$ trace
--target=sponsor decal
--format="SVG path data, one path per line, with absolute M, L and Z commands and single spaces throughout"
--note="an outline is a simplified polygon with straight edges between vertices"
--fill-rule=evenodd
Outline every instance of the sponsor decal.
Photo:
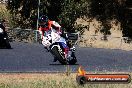
M 78 84 L 94 83 L 130 83 L 131 82 L 131 78 L 129 74 L 86 74 L 86 72 L 82 67 L 81 65 L 78 69 L 78 73 L 76 79 Z

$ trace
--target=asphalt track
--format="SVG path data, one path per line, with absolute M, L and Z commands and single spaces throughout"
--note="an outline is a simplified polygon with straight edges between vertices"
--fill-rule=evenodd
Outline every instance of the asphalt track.
M 45 50 L 41 44 L 33 43 L 35 44 L 16 42 L 12 42 L 11 45 L 13 49 L 0 49 L 0 72 L 65 72 L 66 70 L 66 66 L 64 65 L 60 65 L 59 62 L 52 62 L 53 60 L 53 58 L 51 54 Z M 70 68 L 72 72 L 76 72 L 78 68 L 80 65 L 83 66 L 86 71 L 119 71 L 124 72 L 128 71 L 128 72 L 132 71 L 132 51 L 116 50 L 106 49 L 88 48 L 77 47 L 76 54 L 77 60 L 78 58 L 78 63 L 75 65 L 70 65 Z

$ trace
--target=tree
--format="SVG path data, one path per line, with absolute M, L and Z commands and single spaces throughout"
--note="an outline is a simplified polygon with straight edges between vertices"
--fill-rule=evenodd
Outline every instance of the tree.
M 125 19 L 120 19 L 122 24 L 121 27 L 122 25 L 123 35 L 125 37 L 129 37 L 132 41 L 132 1 L 130 0 L 126 0 L 126 2 L 124 4 L 124 13 L 122 13 L 122 18 L 123 18 Z
M 0 21 L 3 20 L 8 23 L 10 24 L 7 24 L 11 27 L 13 24 L 11 17 L 12 16 L 9 12 L 8 10 L 7 12 L 6 5 L 3 3 L 1 3 L 0 6 Z
M 12 17 L 15 22 L 15 25 L 18 26 L 19 25 L 21 27 L 26 27 L 26 28 L 30 27 L 32 23 L 31 23 L 37 15 L 36 13 L 37 13 L 36 9 L 38 5 L 37 4 L 37 0 L 8 0 L 7 7 L 7 8 L 13 16 L 14 17 Z
M 64 28 L 68 31 L 72 30 L 74 29 L 74 25 L 77 18 L 81 16 L 83 16 L 87 14 L 88 14 L 88 10 L 89 2 L 88 0 L 53 0 L 55 1 L 51 0 L 41 0 L 41 3 L 39 9 L 40 7 L 40 15 L 44 14 L 49 16 L 48 17 L 52 20 L 59 21 L 59 23 L 63 25 Z M 10 0 L 8 1 L 8 5 L 7 7 L 10 11 L 15 16 L 14 20 L 15 20 L 17 26 L 25 27 L 28 28 L 26 27 L 31 27 L 36 28 L 37 12 L 38 4 L 38 0 Z
M 87 0 L 65 0 L 65 1 L 62 5 L 62 12 L 59 16 L 60 19 L 63 26 L 63 27 L 67 29 L 67 31 L 72 32 L 76 31 L 75 30 L 74 26 L 75 24 L 75 20 L 76 22 L 77 18 L 79 18 L 83 16 L 88 16 L 89 12 L 89 1 Z
M 110 27 L 109 21 L 113 19 L 117 19 L 120 23 L 121 21 L 121 26 L 123 34 L 123 36 L 127 37 L 132 38 L 132 21 L 131 17 L 132 11 L 130 8 L 132 8 L 132 1 L 130 0 L 91 0 L 91 6 L 90 4 L 91 10 L 90 8 L 91 17 L 94 17 L 100 21 L 101 21 L 103 26 L 104 26 L 102 30 L 100 31 L 103 32 L 105 35 L 110 34 L 110 30 L 111 26 Z
M 102 28 L 104 29 L 101 29 L 101 32 L 105 34 L 104 35 L 112 34 L 110 32 L 111 25 L 110 27 L 110 20 L 115 19 L 115 14 L 117 11 L 117 5 L 115 1 L 116 0 L 91 0 L 91 6 L 90 4 L 91 7 L 90 12 L 92 17 L 94 17 L 98 20 L 102 22 L 103 27 Z

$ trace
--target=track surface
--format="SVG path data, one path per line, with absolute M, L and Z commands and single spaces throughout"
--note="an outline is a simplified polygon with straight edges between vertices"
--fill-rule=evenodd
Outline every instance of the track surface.
M 66 70 L 66 66 L 58 64 L 60 63 L 58 62 L 53 62 L 52 63 L 53 59 L 52 55 L 48 52 L 47 53 L 41 44 L 19 43 L 21 42 L 12 42 L 11 45 L 13 49 L 0 49 L 0 72 L 63 72 Z M 132 51 L 115 50 L 107 49 L 88 48 L 81 48 L 77 47 L 76 55 L 78 60 L 78 63 L 79 65 L 74 65 L 70 66 L 70 69 L 74 72 L 76 72 L 79 66 L 80 65 L 83 66 L 86 71 L 124 71 L 122 72 L 128 71 L 132 71 Z

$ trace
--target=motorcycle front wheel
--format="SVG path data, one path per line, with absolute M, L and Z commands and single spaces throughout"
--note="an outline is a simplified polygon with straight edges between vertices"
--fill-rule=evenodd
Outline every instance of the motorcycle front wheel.
M 64 56 L 63 52 L 59 51 L 58 47 L 56 46 L 54 46 L 51 50 L 51 52 L 58 60 L 62 65 L 66 65 L 67 63 L 67 62 Z

